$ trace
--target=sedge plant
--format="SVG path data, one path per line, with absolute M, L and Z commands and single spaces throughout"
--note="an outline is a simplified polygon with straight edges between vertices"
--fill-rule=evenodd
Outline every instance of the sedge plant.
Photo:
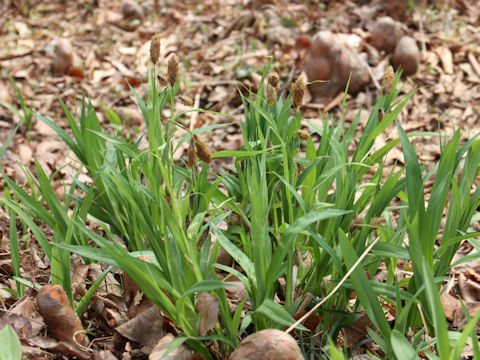
M 52 281 L 62 285 L 79 313 L 87 306 L 95 286 L 79 302 L 75 301 L 71 284 L 70 253 L 77 253 L 87 261 L 99 261 L 124 271 L 166 316 L 178 326 L 178 336 L 171 347 L 185 342 L 206 359 L 215 358 L 210 346 L 214 343 L 217 352 L 228 354 L 237 346 L 244 333 L 267 328 L 282 328 L 294 324 L 293 316 L 308 294 L 321 303 L 318 344 L 304 345 L 320 356 L 343 358 L 343 353 L 332 345 L 340 331 L 365 314 L 373 326 L 366 330 L 387 358 L 404 357 L 399 349 L 407 348 L 410 356 L 426 349 L 422 334 L 409 340 L 405 334 L 421 329 L 420 314 L 424 317 L 438 356 L 453 359 L 472 333 L 477 316 L 472 317 L 452 349 L 439 297 L 440 284 L 461 241 L 466 239 L 476 246 L 469 226 L 479 203 L 480 190 L 471 191 L 478 169 L 480 148 L 476 137 L 461 145 L 458 131 L 443 148 L 439 165 L 430 171 L 422 171 L 408 137 L 397 122 L 400 137 L 378 147 L 374 140 L 393 123 L 415 92 L 399 97 L 400 73 L 386 72 L 382 89 L 361 134 L 357 132 L 361 112 L 349 125 L 344 122 L 345 95 L 339 120 L 326 116 L 320 125 L 302 118 L 301 105 L 306 83 L 299 77 L 286 97 L 280 95 L 280 75 L 270 72 L 271 64 L 265 67 L 257 93 L 241 94 L 245 112 L 241 127 L 244 144 L 238 151 L 222 151 L 212 154 L 201 134 L 221 125 L 191 130 L 182 123 L 187 112 L 200 110 L 176 111 L 180 88 L 179 59 L 174 53 L 168 58 L 166 76 L 160 72 L 160 38 L 153 37 L 145 100 L 132 88 L 145 123 L 148 146 L 142 148 L 140 139 L 128 140 L 103 130 L 92 104 L 83 98 L 79 112 L 71 113 L 60 98 L 72 136 L 49 118 L 36 114 L 38 118 L 52 127 L 76 156 L 83 172 L 89 175 L 90 181 L 82 183 L 76 175 L 63 201 L 57 198 L 45 173 L 37 161 L 34 176 L 30 174 L 30 194 L 1 171 L 8 187 L 1 201 L 11 216 L 11 253 L 17 260 L 19 244 L 14 225 L 16 216 L 31 230 L 51 263 Z M 231 284 L 217 276 L 218 269 L 228 273 L 226 279 L 235 277 L 245 288 L 247 296 L 232 311 L 225 289 Z M 207 328 L 197 303 L 204 292 L 218 300 L 218 323 Z M 384 164 L 385 155 L 400 142 L 405 156 L 405 167 L 394 166 L 387 171 Z M 208 165 L 213 158 L 234 157 L 234 165 L 221 174 L 211 174 Z M 411 261 L 415 275 L 399 284 L 395 273 L 398 259 Z M 232 267 L 216 263 L 220 246 L 232 256 L 238 266 Z M 432 175 L 435 179 L 427 209 L 424 205 L 424 184 Z M 387 278 L 384 284 L 370 279 L 383 262 L 387 269 Z M 172 155 L 185 141 L 188 145 L 186 161 L 175 162 Z M 50 242 L 37 224 L 39 219 L 54 232 Z M 387 321 L 385 304 L 397 311 L 394 325 Z M 86 222 L 93 222 L 103 230 L 104 236 L 90 229 Z M 178 140 L 174 135 L 175 128 L 182 128 L 186 134 Z M 306 329 L 298 324 L 297 335 L 303 337 Z M 394 212 L 400 212 L 398 222 L 393 221 Z M 440 227 L 446 207 L 446 224 Z M 356 294 L 355 302 L 350 301 L 354 290 Z

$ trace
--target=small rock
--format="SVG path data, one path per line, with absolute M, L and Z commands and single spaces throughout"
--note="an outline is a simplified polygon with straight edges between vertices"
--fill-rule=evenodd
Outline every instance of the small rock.
M 232 266 L 233 260 L 232 256 L 221 246 L 220 246 L 218 251 L 217 260 L 216 260 L 218 264 L 224 265 L 227 266 Z
M 400 40 L 395 49 L 392 59 L 392 64 L 396 71 L 401 67 L 403 70 L 403 75 L 408 76 L 412 75 L 416 73 L 418 69 L 420 57 L 420 51 L 414 38 L 404 36 Z
M 71 306 L 70 302 L 63 288 L 59 285 L 44 285 L 36 298 L 36 305 L 39 312 L 42 316 L 47 326 L 48 332 L 54 339 L 74 344 L 76 342 L 86 344 L 87 339 L 80 320 L 78 316 Z
M 138 1 L 130 0 L 123 0 L 122 3 L 122 15 L 127 19 L 143 19 L 144 15 L 144 12 L 142 8 L 137 2 Z
M 404 19 L 406 15 L 406 12 L 409 1 L 403 0 L 387 0 L 389 1 L 381 0 L 374 0 L 372 3 L 373 6 L 377 6 L 388 14 L 388 15 L 397 19 Z
M 370 80 L 369 74 L 364 61 L 360 57 L 359 55 L 339 43 L 334 35 L 328 31 L 321 31 L 315 35 L 311 41 L 309 50 L 306 59 L 306 73 L 309 81 L 321 80 L 326 81 L 310 84 L 309 88 L 313 96 L 317 98 L 330 98 L 335 96 L 346 87 L 350 74 L 352 74 L 348 92 L 353 93 L 359 92 L 367 86 Z
M 383 50 L 387 53 L 393 53 L 397 44 L 401 38 L 403 34 L 399 23 L 389 17 L 382 17 L 377 20 L 371 32 L 371 44 L 379 50 Z
M 73 64 L 73 49 L 71 44 L 69 40 L 64 38 L 62 38 L 55 41 L 54 47 L 53 60 L 53 71 L 58 74 L 67 74 L 69 69 Z

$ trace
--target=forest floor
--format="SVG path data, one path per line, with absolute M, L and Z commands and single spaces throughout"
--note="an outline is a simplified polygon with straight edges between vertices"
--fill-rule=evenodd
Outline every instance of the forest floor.
M 441 4 L 418 4 L 400 12 L 382 7 L 378 1 L 240 1 L 236 0 L 216 1 L 126 1 L 88 0 L 70 1 L 5 0 L 0 5 L 0 100 L 18 107 L 18 100 L 6 72 L 14 78 L 29 107 L 67 129 L 68 123 L 58 99 L 62 99 L 71 111 L 81 104 L 83 94 L 90 99 L 103 125 L 120 131 L 128 138 L 145 132 L 145 125 L 128 82 L 143 96 L 146 89 L 146 79 L 150 55 L 150 39 L 155 33 L 161 36 L 161 56 L 157 67 L 165 73 L 168 55 L 175 52 L 180 57 L 180 71 L 183 75 L 182 93 L 194 99 L 194 106 L 224 114 L 190 113 L 182 120 L 192 129 L 221 123 L 231 124 L 206 133 L 204 139 L 212 151 L 236 150 L 243 146 L 239 123 L 244 108 L 237 89 L 244 87 L 255 90 L 260 83 L 262 68 L 272 60 L 274 69 L 281 75 L 282 91 L 289 90 L 290 83 L 301 75 L 307 78 L 307 58 L 312 46 L 311 37 L 320 30 L 330 30 L 368 63 L 373 79 L 357 93 L 348 95 L 345 108 L 345 121 L 350 122 L 362 108 L 360 126 L 364 125 L 378 93 L 375 83 L 380 81 L 391 55 L 372 46 L 375 35 L 371 32 L 379 15 L 389 15 L 401 24 L 403 33 L 415 39 L 420 51 L 418 72 L 401 80 L 404 93 L 418 89 L 398 118 L 406 132 L 443 132 L 450 135 L 460 127 L 463 141 L 480 131 L 480 3 L 466 0 L 436 2 Z M 29 182 L 22 167 L 33 169 L 35 159 L 40 163 L 48 176 L 54 175 L 52 182 L 59 196 L 73 173 L 68 164 L 76 161 L 65 145 L 44 122 L 36 119 L 31 130 L 16 133 L 1 163 L 5 173 L 20 184 Z M 18 306 L 17 300 L 7 289 L 16 285 L 9 277 L 8 215 L 0 209 L 0 267 L 8 271 L 0 273 L 0 303 L 6 313 Z M 302 110 L 304 119 L 320 123 L 327 112 L 332 116 L 340 116 L 343 94 L 341 90 L 319 99 L 307 93 Z M 48 282 L 48 263 L 34 247 L 22 255 L 22 271 L 27 279 L 42 285 Z M 480 287 L 480 263 L 469 263 L 451 272 L 451 288 L 456 288 L 459 277 L 464 276 L 463 284 L 475 294 Z M 439 137 L 423 136 L 415 139 L 420 162 L 431 167 L 441 154 Z M 4 143 L 21 119 L 0 105 L 0 145 Z M 114 308 L 104 312 L 106 334 L 123 320 Z M 455 319 L 458 300 L 449 295 L 444 305 L 448 319 L 453 326 L 461 320 Z M 387 156 L 386 165 L 404 162 L 401 150 L 395 149 Z M 122 297 L 119 283 L 112 277 L 109 289 L 103 292 Z M 398 136 L 393 124 L 378 142 Z M 220 171 L 226 160 L 215 159 L 212 171 Z M 31 346 L 29 356 L 41 357 L 40 346 Z M 176 152 L 177 160 L 185 156 L 187 143 Z M 457 256 L 463 256 L 473 249 L 462 245 Z M 480 307 L 480 295 L 470 300 L 476 310 Z M 93 280 L 102 270 L 89 270 Z M 43 327 L 33 324 L 30 330 L 40 332 Z M 179 128 L 177 136 L 185 134 Z

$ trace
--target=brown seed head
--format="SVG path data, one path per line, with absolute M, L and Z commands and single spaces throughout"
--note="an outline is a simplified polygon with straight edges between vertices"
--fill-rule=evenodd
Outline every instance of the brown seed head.
M 152 37 L 150 47 L 150 58 L 154 65 L 155 64 L 158 62 L 160 55 L 160 35 L 157 34 Z
M 300 163 L 297 162 L 296 165 L 296 175 L 297 177 L 300 176 L 305 169 L 305 166 Z
M 302 77 L 299 77 L 295 82 L 293 85 L 292 94 L 292 107 L 296 109 L 297 109 L 302 105 L 303 99 L 305 92 L 306 87 Z
M 179 95 L 178 97 L 180 101 L 183 105 L 188 106 L 190 107 L 194 105 L 193 101 L 190 97 L 182 95 Z
M 377 115 L 378 120 L 379 122 L 383 121 L 383 120 L 385 117 L 385 110 L 384 112 L 383 108 L 379 108 Z
M 301 267 L 303 264 L 303 260 L 301 255 L 298 249 L 295 249 L 294 255 L 295 263 L 295 264 L 297 267 Z
M 171 86 L 173 87 L 175 84 L 178 78 L 179 66 L 179 60 L 178 56 L 174 53 L 169 57 L 167 68 L 168 79 Z
M 208 229 L 205 229 L 207 230 L 203 231 L 199 238 L 197 242 L 197 249 L 200 253 L 208 237 L 209 233 Z
M 160 85 L 163 86 L 167 86 L 169 83 L 169 81 L 167 77 L 163 75 L 159 74 L 158 73 L 157 77 Z
M 226 221 L 229 226 L 238 226 L 242 223 L 242 219 L 241 216 L 236 213 L 233 213 L 233 212 L 227 216 Z
M 194 165 L 196 161 L 197 154 L 194 137 L 192 137 L 190 141 L 190 145 L 187 149 L 187 166 L 188 168 L 192 168 Z
M 278 73 L 274 72 L 268 76 L 268 84 L 270 85 L 274 88 L 278 90 L 279 89 L 279 85 L 280 77 Z
M 387 94 L 391 92 L 393 86 L 395 74 L 393 68 L 390 64 L 385 70 L 384 74 L 382 79 L 381 88 L 383 94 Z
M 197 135 L 194 135 L 196 149 L 198 157 L 203 161 L 207 163 L 210 163 L 212 159 L 211 158 L 211 152 L 207 145 L 202 141 L 199 139 Z
M 298 137 L 302 140 L 305 140 L 309 138 L 309 134 L 307 130 L 298 130 L 297 133 Z
M 274 106 L 276 99 L 276 93 L 277 91 L 275 87 L 269 83 L 268 85 L 267 83 L 267 102 L 269 107 L 271 108 Z

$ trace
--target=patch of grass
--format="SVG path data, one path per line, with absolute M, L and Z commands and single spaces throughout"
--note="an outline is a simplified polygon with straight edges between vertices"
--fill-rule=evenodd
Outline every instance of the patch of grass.
M 91 102 L 83 99 L 79 113 L 72 114 L 62 102 L 72 136 L 50 119 L 38 114 L 38 118 L 51 126 L 77 157 L 82 166 L 62 202 L 57 198 L 45 173 L 37 161 L 30 194 L 2 172 L 8 188 L 0 201 L 8 210 L 12 220 L 10 236 L 15 275 L 19 277 L 18 248 L 15 221 L 17 217 L 32 231 L 51 263 L 52 283 L 61 284 L 79 313 L 86 307 L 95 287 L 78 303 L 74 302 L 70 271 L 70 253 L 80 254 L 86 261 L 99 261 L 124 271 L 156 306 L 178 326 L 178 338 L 173 345 L 185 342 L 206 359 L 215 358 L 210 346 L 214 340 L 221 354 L 229 355 L 246 333 L 269 328 L 295 327 L 300 338 L 308 337 L 307 329 L 292 318 L 303 300 L 310 295 L 319 302 L 315 309 L 321 316 L 315 339 L 301 343 L 304 353 L 341 359 L 345 352 L 332 345 L 341 330 L 366 314 L 371 324 L 368 334 L 385 358 L 416 356 L 421 351 L 443 358 L 454 358 L 472 332 L 477 317 L 472 318 L 462 334 L 455 337 L 448 330 L 440 299 L 441 285 L 461 241 L 479 235 L 468 231 L 480 201 L 480 189 L 472 190 L 480 165 L 480 133 L 462 145 L 459 130 L 442 142 L 440 162 L 432 169 L 422 169 L 409 138 L 418 134 L 406 134 L 396 118 L 415 92 L 399 97 L 398 82 L 401 74 L 396 74 L 392 90 L 378 98 L 359 137 L 356 132 L 360 118 L 360 111 L 350 125 L 344 121 L 345 96 L 340 120 L 325 116 L 321 124 L 311 123 L 308 133 L 298 105 L 299 93 L 276 99 L 278 84 L 263 85 L 271 66 L 265 68 L 257 93 L 240 94 L 244 107 L 244 118 L 241 124 L 244 146 L 237 151 L 222 151 L 212 154 L 200 135 L 224 124 L 190 131 L 177 122 L 185 113 L 202 109 L 177 112 L 175 106 L 181 79 L 169 69 L 170 85 L 157 88 L 157 69 L 151 64 L 148 75 L 148 89 L 145 100 L 132 88 L 147 128 L 148 149 L 140 149 L 138 139 L 130 141 L 103 131 Z M 197 307 L 201 293 L 213 295 L 218 300 L 219 322 L 205 330 L 204 315 Z M 241 282 L 248 295 L 232 310 L 225 289 L 230 286 L 229 277 Z M 386 169 L 384 160 L 389 151 L 400 142 L 406 165 Z M 211 158 L 234 157 L 234 165 L 221 174 L 210 173 L 208 165 Z M 375 139 L 395 122 L 400 136 L 379 148 L 374 147 Z M 410 261 L 414 275 L 399 282 L 396 273 L 398 259 Z M 190 143 L 188 161 L 173 162 L 173 153 L 184 141 Z M 236 267 L 217 264 L 217 254 L 224 249 L 235 261 Z M 372 279 L 381 264 L 387 267 L 387 279 L 383 284 Z M 53 230 L 53 239 L 47 239 L 37 224 L 39 220 Z M 435 179 L 429 198 L 425 203 L 425 184 L 431 178 Z M 173 127 L 182 127 L 188 132 L 179 140 L 173 136 Z M 87 218 L 104 231 L 103 237 L 86 226 Z M 392 307 L 396 312 L 394 324 L 387 321 L 386 313 Z M 91 182 L 79 182 L 78 177 L 82 170 L 89 175 Z M 162 112 L 170 107 L 171 118 L 163 119 Z M 229 275 L 225 278 L 218 277 L 218 269 Z

